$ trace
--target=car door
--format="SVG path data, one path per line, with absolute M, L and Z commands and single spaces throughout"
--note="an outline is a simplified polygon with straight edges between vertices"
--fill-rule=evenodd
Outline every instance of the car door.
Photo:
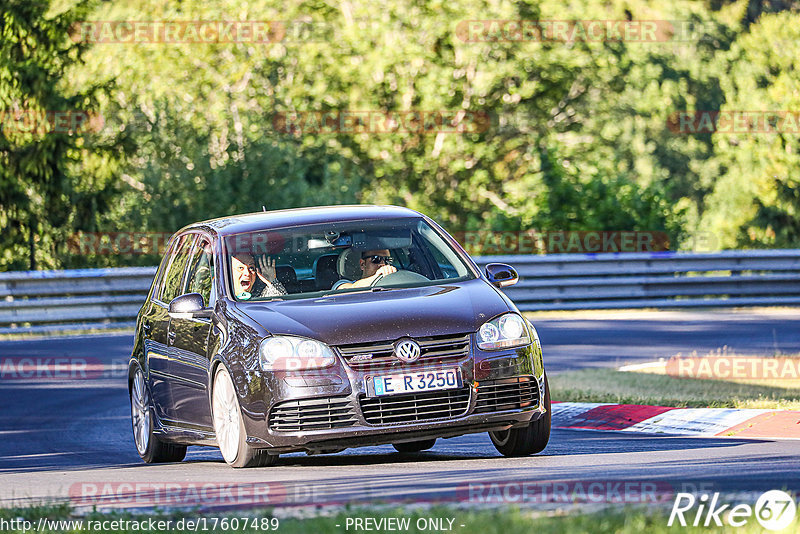
M 169 334 L 170 317 L 168 313 L 169 302 L 181 293 L 190 255 L 196 234 L 183 234 L 175 239 L 171 247 L 166 267 L 158 288 L 154 293 L 151 306 L 147 317 L 150 333 L 150 344 L 146 343 L 145 350 L 151 385 L 151 391 L 156 412 L 159 418 L 168 424 L 177 420 L 171 384 L 175 358 L 173 344 Z
M 212 320 L 207 318 L 170 318 L 168 337 L 173 339 L 172 344 L 174 358 L 172 362 L 171 393 L 177 420 L 188 426 L 209 429 L 213 427 L 208 397 L 208 380 L 210 364 L 208 349 L 212 326 Z M 199 234 L 193 248 L 182 293 L 200 293 L 206 307 L 213 306 L 212 300 L 214 279 L 212 240 L 207 236 Z

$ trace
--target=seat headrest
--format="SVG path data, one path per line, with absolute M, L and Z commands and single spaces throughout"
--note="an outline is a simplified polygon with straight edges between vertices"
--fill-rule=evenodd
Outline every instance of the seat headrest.
M 297 284 L 297 276 L 295 270 L 291 266 L 287 265 L 278 265 L 275 267 L 276 273 L 276 277 L 284 286 L 288 284 Z
M 358 280 L 362 277 L 363 273 L 360 267 L 361 250 L 353 248 L 348 248 L 339 255 L 337 266 L 338 273 L 343 278 L 354 281 Z
M 336 268 L 338 257 L 336 253 L 319 256 L 315 261 L 313 267 L 316 290 L 328 290 L 339 278 Z

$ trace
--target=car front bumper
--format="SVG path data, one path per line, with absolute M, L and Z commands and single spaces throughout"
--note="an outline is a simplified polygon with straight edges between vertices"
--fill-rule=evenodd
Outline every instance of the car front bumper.
M 385 369 L 355 369 L 343 362 L 333 368 L 313 373 L 269 373 L 251 370 L 247 374 L 247 390 L 242 397 L 242 411 L 249 443 L 253 447 L 270 449 L 277 453 L 296 451 L 323 452 L 355 447 L 450 437 L 471 433 L 499 430 L 526 425 L 544 415 L 544 372 L 539 345 L 535 343 L 525 347 L 494 353 L 482 352 L 472 346 L 466 358 L 441 364 Z M 458 366 L 463 380 L 463 388 L 432 392 L 375 397 L 368 394 L 368 383 L 372 376 L 399 372 L 422 372 Z

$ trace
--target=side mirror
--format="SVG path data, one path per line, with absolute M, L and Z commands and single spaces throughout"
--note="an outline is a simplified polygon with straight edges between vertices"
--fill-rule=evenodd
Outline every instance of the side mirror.
M 213 315 L 213 310 L 204 307 L 203 297 L 198 293 L 189 293 L 177 297 L 170 302 L 168 310 L 170 317 L 179 319 L 202 318 L 209 318 Z
M 485 273 L 490 283 L 499 288 L 509 287 L 517 283 L 519 279 L 518 274 L 514 268 L 506 264 L 498 263 L 488 263 L 485 268 Z

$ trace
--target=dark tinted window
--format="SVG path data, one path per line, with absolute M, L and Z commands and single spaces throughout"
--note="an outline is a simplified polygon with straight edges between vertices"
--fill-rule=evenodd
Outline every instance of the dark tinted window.
M 214 268 L 213 265 L 213 256 L 211 243 L 207 238 L 202 237 L 197 240 L 189 265 L 189 270 L 185 293 L 198 293 L 202 295 L 205 305 L 208 306 L 210 302 L 212 284 Z
M 173 241 L 168 243 L 165 253 L 160 263 L 155 284 L 155 288 L 153 293 L 153 297 L 160 300 L 163 287 L 164 280 L 171 261 L 171 259 L 178 245 L 178 241 Z
M 179 237 L 169 261 L 169 265 L 165 274 L 160 294 L 160 300 L 164 302 L 168 303 L 173 299 L 182 294 L 184 274 L 191 255 L 192 245 L 195 240 L 196 234 L 185 234 Z

